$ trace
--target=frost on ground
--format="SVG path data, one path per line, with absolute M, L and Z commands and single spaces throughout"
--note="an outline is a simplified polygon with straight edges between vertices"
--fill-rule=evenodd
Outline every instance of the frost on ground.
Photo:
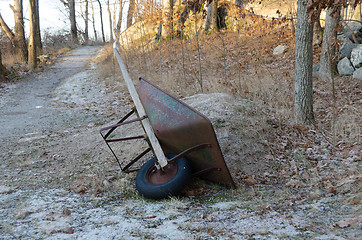
M 0 239 L 7 239 L 231 239 L 357 239 L 361 234 L 361 186 L 360 163 L 358 148 L 332 156 L 323 144 L 307 148 L 291 148 L 290 139 L 280 135 L 286 127 L 268 116 L 254 103 L 221 93 L 199 94 L 182 100 L 208 117 L 212 122 L 225 158 L 237 186 L 234 190 L 195 179 L 180 197 L 161 201 L 153 201 L 140 198 L 134 187 L 135 174 L 122 174 L 99 134 L 99 128 L 115 123 L 130 110 L 129 98 L 122 83 L 99 77 L 96 65 L 90 65 L 55 84 L 48 79 L 42 80 L 41 76 L 24 89 L 21 85 L 9 84 L 0 93 L 0 116 L 6 120 L 17 114 L 29 124 L 25 130 L 20 129 L 9 138 L 1 138 L 0 151 Z M 123 164 L 140 152 L 144 143 L 126 143 L 116 148 Z M 18 89 L 30 94 L 35 91 L 35 101 L 17 102 L 15 113 L 6 108 L 17 93 Z M 139 134 L 140 126 L 132 125 L 119 130 L 121 135 Z M 56 66 L 47 76 L 63 77 Z M 272 145 L 281 145 L 279 151 L 269 152 Z M 51 94 L 38 92 L 43 88 L 52 89 Z M 293 159 L 289 159 L 288 151 L 292 151 Z M 32 109 L 28 107 L 27 102 L 32 102 Z M 72 64 L 64 60 L 63 66 Z M 43 126 L 38 127 L 40 119 Z
M 273 211 L 259 214 L 244 207 L 244 203 L 238 201 L 197 204 L 189 199 L 173 199 L 156 202 L 139 199 L 129 199 L 125 201 L 117 201 L 104 202 L 104 199 L 92 196 L 75 194 L 67 191 L 54 189 L 40 189 L 35 191 L 17 190 L 11 193 L 0 194 L 0 199 L 2 207 L 0 211 L 1 219 L 6 219 L 1 226 L 2 239 L 26 238 L 33 239 L 43 238 L 52 239 L 66 239 L 70 238 L 83 239 L 141 239 L 145 238 L 158 239 L 194 239 L 198 238 L 207 239 L 219 238 L 226 239 L 241 239 L 253 236 L 260 239 L 276 239 L 292 237 L 296 238 L 308 234 L 298 230 L 298 226 L 303 224 L 303 220 Z

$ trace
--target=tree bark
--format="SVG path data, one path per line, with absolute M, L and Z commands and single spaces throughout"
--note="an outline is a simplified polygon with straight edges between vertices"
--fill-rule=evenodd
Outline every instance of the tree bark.
M 162 11 L 163 27 L 164 31 L 162 32 L 165 34 L 162 34 L 166 37 L 172 38 L 173 32 L 173 0 L 163 0 L 162 3 Z
M 96 29 L 95 23 L 94 10 L 93 1 L 90 1 L 92 13 L 92 22 L 94 33 L 95 41 L 99 40 L 98 39 Z
M 129 7 L 127 17 L 127 28 L 128 28 L 132 25 L 133 21 L 133 17 L 135 8 L 135 0 L 129 0 Z
M 335 28 L 339 20 L 339 16 L 336 18 L 331 16 L 332 9 L 328 8 L 326 14 L 325 27 L 324 32 L 321 52 L 320 63 L 319 77 L 322 79 L 331 81 L 337 70 L 337 65 L 336 61 L 332 61 L 336 52 L 336 48 L 334 44 L 337 38 L 337 32 Z
M 204 25 L 204 30 L 205 32 L 209 31 L 211 25 L 212 11 L 213 7 L 212 3 L 209 3 L 207 7 L 207 14 Z
M 78 42 L 77 28 L 76 23 L 75 6 L 75 0 L 70 0 L 69 3 L 70 18 L 71 28 L 71 40 L 72 42 L 77 44 Z
M 103 44 L 105 43 L 105 39 L 104 28 L 103 21 L 102 10 L 102 6 L 100 2 L 100 0 L 97 0 L 98 3 L 100 8 L 100 14 L 101 26 L 102 36 Z
M 296 47 L 295 70 L 295 119 L 297 123 L 310 125 L 315 122 L 313 110 L 313 99 L 312 66 L 312 57 L 313 25 L 308 22 L 308 15 L 306 10 L 307 0 L 298 0 L 297 20 L 296 31 Z
M 30 27 L 30 31 L 28 49 L 28 68 L 32 70 L 36 68 L 37 63 L 36 48 L 37 50 L 36 41 L 36 31 L 37 27 L 36 22 L 36 0 L 29 0 L 29 13 Z
M 85 24 L 84 39 L 86 44 L 88 44 L 89 38 L 89 16 L 88 18 L 89 14 L 89 11 L 88 0 L 85 0 L 85 14 L 84 18 Z
M 0 28 L 5 35 L 7 36 L 14 46 L 15 48 L 17 61 L 22 62 L 26 62 L 27 60 L 28 55 L 26 42 L 25 37 L 24 29 L 23 12 L 23 1 L 21 0 L 14 0 L 14 6 L 9 5 L 14 14 L 14 20 L 15 24 L 14 28 L 14 32 L 12 32 L 12 31 L 5 22 L 0 13 Z
M 112 16 L 110 8 L 109 0 L 107 0 L 107 9 L 109 17 L 109 22 L 110 38 L 110 42 L 113 42 L 114 41 L 113 38 L 112 21 Z
M 313 45 L 320 45 L 318 44 L 322 43 L 323 34 L 323 30 L 320 23 L 320 10 L 318 15 L 318 17 L 315 18 L 319 19 L 315 21 L 313 29 Z
M 115 35 L 117 35 L 114 37 L 119 38 L 121 31 L 122 19 L 123 13 L 123 9 L 122 0 L 119 0 L 119 6 L 118 19 L 116 27 Z
M 218 0 L 213 0 L 211 4 L 212 4 L 212 11 L 211 22 L 211 26 L 212 30 L 216 30 L 217 32 L 218 28 L 218 13 L 217 15 L 218 7 Z
M 40 26 L 40 22 L 39 7 L 39 0 L 36 0 L 36 36 L 37 34 L 36 40 L 37 50 L 40 55 L 42 50 L 43 49 L 42 42 Z
M 3 66 L 2 62 L 1 49 L 0 52 L 0 82 L 3 81 L 5 81 L 5 76 L 6 76 L 8 72 L 7 69 Z

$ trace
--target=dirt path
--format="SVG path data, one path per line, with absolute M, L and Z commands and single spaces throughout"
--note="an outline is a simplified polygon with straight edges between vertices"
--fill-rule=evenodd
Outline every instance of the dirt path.
M 1 95 L 0 106 L 0 126 L 0 142 L 5 142 L 9 138 L 20 138 L 27 134 L 41 131 L 45 129 L 51 130 L 55 124 L 54 119 L 62 118 L 62 113 L 56 112 L 51 103 L 50 99 L 55 88 L 65 79 L 75 74 L 84 70 L 89 62 L 91 56 L 95 54 L 99 47 L 85 47 L 76 50 L 63 58 L 60 62 L 53 66 L 44 73 L 35 74 L 29 78 L 28 77 L 15 84 L 8 85 Z
M 98 77 L 96 63 L 88 64 L 91 57 L 100 48 L 94 47 L 85 47 L 73 51 L 50 69 L 16 83 L 6 85 L 0 92 L 0 190 L 0 239 L 169 239 L 356 239 L 360 234 L 359 195 L 327 194 L 323 197 L 316 192 L 313 198 L 297 188 L 274 185 L 257 184 L 253 186 L 241 185 L 235 190 L 196 181 L 187 196 L 160 201 L 144 200 L 136 193 L 133 174 L 122 174 L 104 145 L 98 131 L 102 127 L 116 121 L 129 110 L 127 94 L 122 90 L 122 84 Z M 236 106 L 243 109 L 250 106 L 225 94 L 210 95 L 202 94 L 184 100 L 210 117 L 216 128 L 220 143 L 227 159 L 238 157 L 229 144 L 239 138 L 228 122 Z M 140 150 L 138 145 L 130 144 L 122 152 L 122 157 L 129 157 Z

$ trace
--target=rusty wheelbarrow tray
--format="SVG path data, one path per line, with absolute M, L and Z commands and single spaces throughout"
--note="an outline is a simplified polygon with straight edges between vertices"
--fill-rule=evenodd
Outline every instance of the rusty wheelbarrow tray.
M 209 119 L 202 114 L 186 104 L 170 95 L 155 85 L 145 79 L 141 78 L 137 89 L 135 89 L 122 60 L 115 44 L 114 52 L 129 90 L 135 106 L 133 110 L 120 120 L 117 124 L 103 128 L 100 131 L 103 138 L 113 154 L 122 170 L 125 172 L 139 171 L 136 180 L 136 185 L 139 192 L 145 197 L 158 199 L 177 194 L 186 186 L 191 176 L 195 176 L 233 188 L 235 185 L 225 162 L 212 125 Z M 110 145 L 111 142 L 122 141 L 126 141 L 143 138 L 148 142 L 150 147 L 144 151 L 131 161 L 124 167 L 121 166 L 119 159 Z M 111 133 L 117 128 L 138 121 L 141 123 L 146 135 L 122 138 L 111 138 Z M 131 166 L 152 150 L 156 157 L 150 160 L 139 169 L 131 169 Z M 126 120 L 136 112 L 138 118 L 131 120 Z

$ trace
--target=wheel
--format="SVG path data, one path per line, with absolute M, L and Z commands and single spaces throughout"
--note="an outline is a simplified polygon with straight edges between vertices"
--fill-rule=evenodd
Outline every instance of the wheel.
M 155 157 L 144 164 L 138 172 L 136 178 L 136 187 L 140 194 L 146 198 L 155 199 L 162 199 L 177 195 L 184 189 L 191 179 L 192 173 L 191 165 L 189 163 L 186 158 L 181 158 L 173 162 L 168 164 L 163 170 L 159 170 L 155 167 L 156 157 Z M 177 154 L 166 154 L 166 158 L 170 159 Z

